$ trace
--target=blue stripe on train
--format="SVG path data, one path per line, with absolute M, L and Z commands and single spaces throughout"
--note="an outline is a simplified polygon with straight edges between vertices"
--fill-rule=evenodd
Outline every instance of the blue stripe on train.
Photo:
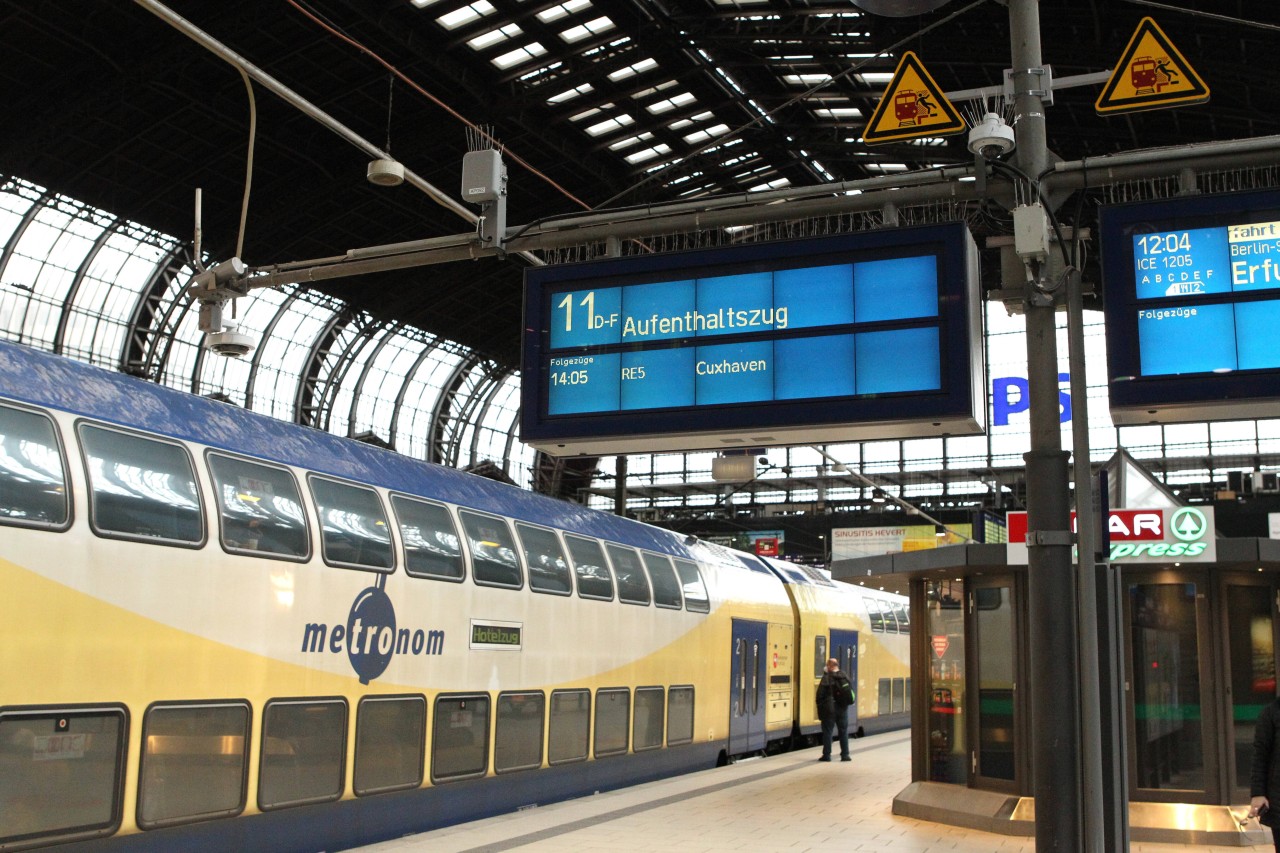
M 423 496 L 433 496 L 468 507 L 685 557 L 677 536 L 639 523 L 426 462 L 310 428 L 259 415 L 236 406 L 203 398 L 8 342 L 0 341 L 0 396 L 249 455 Z

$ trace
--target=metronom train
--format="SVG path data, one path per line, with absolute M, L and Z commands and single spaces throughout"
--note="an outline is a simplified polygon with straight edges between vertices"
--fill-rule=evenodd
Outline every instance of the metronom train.
M 905 598 L 829 581 L 818 571 L 727 549 L 681 535 L 16 345 L 0 342 L 0 852 L 73 842 L 78 850 L 331 851 L 811 744 L 819 730 L 813 695 L 827 657 L 837 657 L 857 688 L 855 730 L 907 726 L 908 632 Z

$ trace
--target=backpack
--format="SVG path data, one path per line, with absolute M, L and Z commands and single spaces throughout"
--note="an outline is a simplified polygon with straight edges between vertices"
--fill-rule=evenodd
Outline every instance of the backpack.
M 834 697 L 837 708 L 846 708 L 854 704 L 855 699 L 852 686 L 850 682 L 846 680 L 842 680 L 833 685 L 833 689 Z

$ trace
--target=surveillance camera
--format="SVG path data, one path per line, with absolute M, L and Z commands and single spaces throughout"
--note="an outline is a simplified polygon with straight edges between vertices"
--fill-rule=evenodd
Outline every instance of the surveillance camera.
M 979 123 L 970 132 L 968 138 L 968 149 L 973 153 L 988 159 L 1002 155 L 1013 149 L 1015 141 L 1013 129 L 996 113 L 987 113 Z
M 238 331 L 234 328 L 229 328 L 219 332 L 209 334 L 206 339 L 206 347 L 217 354 L 227 357 L 238 358 L 246 355 L 253 351 L 255 344 L 252 337 Z

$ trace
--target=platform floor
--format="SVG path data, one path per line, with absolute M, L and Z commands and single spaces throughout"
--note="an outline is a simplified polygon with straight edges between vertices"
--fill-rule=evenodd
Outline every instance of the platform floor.
M 853 762 L 817 763 L 818 750 L 812 749 L 765 758 L 487 819 L 360 848 L 368 853 L 489 853 L 493 851 L 668 851 L 720 853 L 724 851 L 856 851 L 860 853 L 1035 853 L 1034 839 L 991 834 L 895 816 L 891 810 L 891 797 L 910 783 L 910 740 L 908 732 L 893 732 L 852 741 Z M 1216 847 L 1134 842 L 1130 853 L 1274 851 L 1271 844 L 1248 847 Z

